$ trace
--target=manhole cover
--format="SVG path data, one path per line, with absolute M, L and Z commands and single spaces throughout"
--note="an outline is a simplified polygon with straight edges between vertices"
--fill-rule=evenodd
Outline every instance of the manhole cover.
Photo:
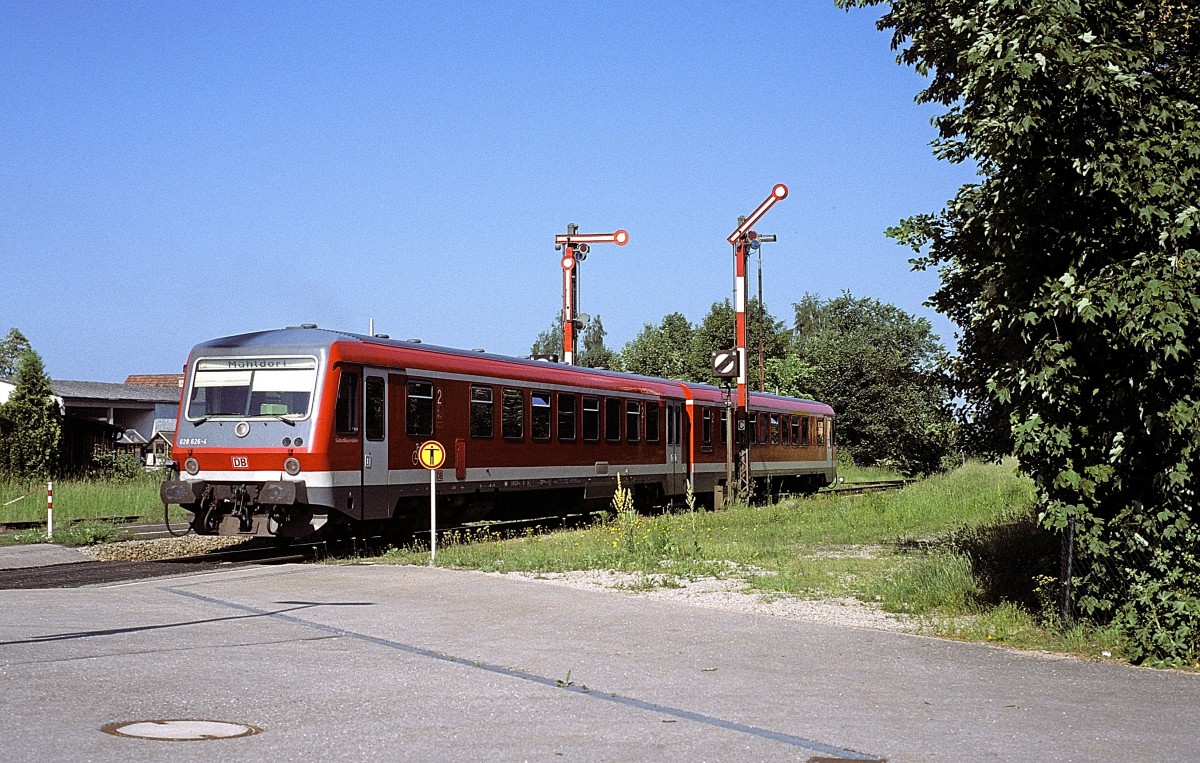
M 165 741 L 200 741 L 243 737 L 261 733 L 262 729 L 248 724 L 221 721 L 181 719 L 183 720 L 155 720 L 113 723 L 102 727 L 102 731 L 116 736 Z

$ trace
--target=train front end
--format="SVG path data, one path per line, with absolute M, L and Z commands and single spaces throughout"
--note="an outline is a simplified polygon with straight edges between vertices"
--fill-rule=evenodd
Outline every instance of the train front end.
M 178 504 L 192 512 L 192 528 L 199 534 L 246 535 L 297 538 L 317 533 L 329 519 L 328 472 L 320 424 L 320 403 L 330 344 L 326 333 L 303 328 L 232 337 L 198 345 L 189 359 L 172 457 L 180 467 L 180 479 L 162 483 L 161 496 L 165 504 Z

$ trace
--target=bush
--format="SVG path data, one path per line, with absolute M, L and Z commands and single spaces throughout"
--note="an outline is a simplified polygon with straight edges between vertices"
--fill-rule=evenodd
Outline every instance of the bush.
M 107 453 L 99 451 L 92 455 L 91 470 L 92 474 L 95 478 L 120 483 L 128 483 L 147 478 L 147 474 L 142 457 L 136 453 L 125 451 Z
M 1161 532 L 1156 546 L 1135 531 L 1135 541 L 1143 546 L 1144 564 L 1124 569 L 1129 588 L 1123 604 L 1117 611 L 1114 621 L 1126 635 L 1131 661 L 1159 666 L 1181 666 L 1198 664 L 1200 660 L 1200 559 L 1197 551 L 1200 547 L 1200 529 L 1193 525 L 1182 532 L 1166 537 Z

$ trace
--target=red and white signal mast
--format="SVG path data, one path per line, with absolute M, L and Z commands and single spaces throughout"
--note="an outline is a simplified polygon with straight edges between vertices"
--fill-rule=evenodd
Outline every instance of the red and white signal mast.
M 572 223 L 567 226 L 568 230 L 566 234 L 557 234 L 555 238 L 556 250 L 565 250 L 560 262 L 563 272 L 563 363 L 574 364 L 575 329 L 581 329 L 586 322 L 586 318 L 578 310 L 578 265 L 585 259 L 592 243 L 614 243 L 622 247 L 628 242 L 629 234 L 623 229 L 612 233 L 586 234 L 578 234 L 578 226 Z
M 746 265 L 752 242 L 758 235 L 751 229 L 775 203 L 785 198 L 789 192 L 787 186 L 781 183 L 774 186 L 769 196 L 748 216 L 738 218 L 738 227 L 726 238 L 734 248 L 735 270 L 735 304 L 736 314 L 735 335 L 737 359 L 737 397 L 736 428 L 738 445 L 737 484 L 736 496 L 744 500 L 749 500 L 753 492 L 749 446 L 748 377 L 746 315 Z

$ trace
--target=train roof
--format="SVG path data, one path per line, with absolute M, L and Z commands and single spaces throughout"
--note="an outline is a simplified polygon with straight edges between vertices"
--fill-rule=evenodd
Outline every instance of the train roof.
M 344 331 L 320 328 L 313 324 L 247 333 L 215 339 L 197 344 L 193 350 L 193 356 L 214 350 L 224 355 L 239 351 L 279 350 L 314 353 L 328 350 L 337 342 L 351 342 L 396 347 L 411 351 L 426 352 L 472 360 L 482 359 L 525 366 L 531 369 L 565 371 L 649 385 L 674 384 L 684 386 L 699 398 L 709 400 L 721 400 L 724 393 L 722 388 L 710 384 L 640 375 L 632 373 L 560 364 L 541 360 L 426 344 L 417 340 L 401 340 L 383 336 L 373 336 Z M 766 406 L 793 407 L 798 403 L 814 407 L 817 412 L 833 413 L 832 408 L 813 399 L 788 397 L 769 393 L 751 392 L 751 402 Z

